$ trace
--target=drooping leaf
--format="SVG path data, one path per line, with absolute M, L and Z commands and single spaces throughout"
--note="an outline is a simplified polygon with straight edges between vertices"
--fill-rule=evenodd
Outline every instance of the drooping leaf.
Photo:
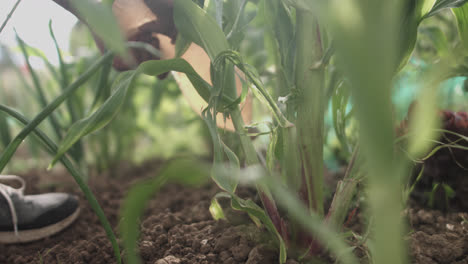
M 199 94 L 204 100 L 208 102 L 210 98 L 211 94 L 211 86 L 200 76 L 196 72 L 188 62 L 183 59 L 178 58 L 174 59 L 160 61 L 147 61 L 143 63 L 139 66 L 139 71 L 144 74 L 154 76 L 170 71 L 176 71 L 181 72 L 186 74 L 188 78 Z
M 239 161 L 236 155 L 222 142 L 217 130 L 216 118 L 214 118 L 212 113 L 208 109 L 203 112 L 202 118 L 205 122 L 207 126 L 212 139 L 214 156 L 213 167 L 211 175 L 214 182 L 222 189 L 229 193 L 234 193 L 236 189 L 238 182 L 238 178 L 236 177 L 240 167 Z M 224 163 L 224 155 L 226 154 L 230 162 L 228 165 Z M 226 177 L 225 171 L 230 171 L 229 177 Z
M 63 155 L 79 140 L 83 137 L 93 132 L 102 128 L 108 124 L 119 111 L 124 101 L 128 91 L 136 75 L 136 71 L 129 71 L 121 74 L 115 82 L 115 91 L 105 102 L 100 108 L 88 117 L 78 121 L 71 126 L 67 134 L 60 145 L 57 153 L 49 167 L 53 166 L 60 158 Z
M 121 55 L 126 55 L 126 48 L 124 38 L 120 30 L 116 19 L 113 14 L 110 6 L 102 4 L 101 2 L 89 0 L 82 0 L 78 1 L 71 1 L 71 3 L 85 23 L 90 26 L 94 33 L 98 35 L 109 49 Z

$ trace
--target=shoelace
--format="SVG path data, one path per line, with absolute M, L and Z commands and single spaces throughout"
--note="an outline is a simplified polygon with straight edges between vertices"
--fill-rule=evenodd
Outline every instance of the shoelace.
M 22 196 L 26 185 L 25 181 L 20 177 L 15 175 L 0 175 L 0 181 L 3 180 L 16 180 L 20 182 L 21 184 L 22 185 L 18 188 L 14 188 L 1 183 L 0 184 L 0 194 L 5 197 L 6 200 L 8 204 L 11 214 L 15 235 L 18 235 L 18 220 L 15 207 L 14 206 L 13 202 L 11 199 L 11 194 L 15 193 L 18 195 Z

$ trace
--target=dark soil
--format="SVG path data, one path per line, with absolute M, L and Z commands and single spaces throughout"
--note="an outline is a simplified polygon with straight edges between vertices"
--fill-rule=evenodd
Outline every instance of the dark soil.
M 201 187 L 186 187 L 174 184 L 168 184 L 148 204 L 147 211 L 141 223 L 141 239 L 139 243 L 140 254 L 145 263 L 155 264 L 198 263 L 214 264 L 227 263 L 270 264 L 277 263 L 278 255 L 265 244 L 265 230 L 260 230 L 250 223 L 248 217 L 239 213 L 228 212 L 230 222 L 213 220 L 208 210 L 211 199 L 219 190 L 214 184 L 208 184 Z M 77 194 L 81 199 L 81 214 L 77 221 L 64 231 L 56 235 L 41 241 L 20 245 L 0 245 L 0 264 L 21 263 L 115 263 L 111 246 L 100 223 L 71 177 L 65 173 L 59 172 L 48 173 L 41 170 L 22 175 L 28 183 L 27 193 L 40 193 L 52 191 L 64 191 Z M 413 263 L 425 264 L 438 263 L 468 264 L 468 212 L 445 213 L 424 209 L 415 203 L 406 212 L 411 226 L 411 232 L 408 236 Z M 131 185 L 144 178 L 155 176 L 160 168 L 161 162 L 153 161 L 136 168 L 124 165 L 112 172 L 91 176 L 89 184 L 117 233 L 118 228 L 119 210 L 121 202 Z M 240 196 L 251 196 L 252 192 L 248 189 L 240 189 Z M 288 260 L 288 264 L 298 263 L 293 260 Z
M 145 263 L 157 264 L 194 263 L 247 263 L 251 264 L 276 263 L 278 258 L 277 254 L 267 246 L 257 245 L 263 234 L 243 214 L 231 213 L 231 222 L 213 220 L 208 210 L 211 199 L 219 190 L 213 183 L 199 187 L 186 187 L 174 184 L 168 184 L 148 203 L 147 212 L 141 224 L 141 239 L 139 244 L 140 254 Z M 48 173 L 44 171 L 31 171 L 23 176 L 27 183 L 26 194 L 63 191 L 77 194 L 81 200 L 81 214 L 77 221 L 64 231 L 56 235 L 41 241 L 19 245 L 0 245 L 0 264 L 24 263 L 115 263 L 112 248 L 97 218 L 72 178 L 64 173 Z M 151 162 L 137 168 L 131 168 L 124 165 L 113 173 L 91 176 L 89 184 L 105 212 L 115 231 L 118 232 L 119 207 L 131 185 L 144 178 L 155 176 L 161 164 L 160 162 Z M 247 195 L 250 190 L 243 190 Z

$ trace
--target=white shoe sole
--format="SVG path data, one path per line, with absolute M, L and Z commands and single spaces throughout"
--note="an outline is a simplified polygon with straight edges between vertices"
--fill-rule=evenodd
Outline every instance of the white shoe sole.
M 79 208 L 71 215 L 57 223 L 42 228 L 27 230 L 20 230 L 16 235 L 14 231 L 0 232 L 0 244 L 6 244 L 25 243 L 34 241 L 42 239 L 48 237 L 57 233 L 61 231 L 67 227 L 75 221 L 79 214 L 81 208 L 77 207 Z

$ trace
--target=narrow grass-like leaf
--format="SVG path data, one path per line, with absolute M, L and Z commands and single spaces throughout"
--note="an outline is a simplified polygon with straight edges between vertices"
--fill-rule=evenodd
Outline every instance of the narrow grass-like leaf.
M 1 143 L 4 147 L 8 145 L 11 141 L 12 137 L 11 138 L 10 128 L 7 118 L 4 114 L 0 114 L 0 139 Z
M 178 30 L 187 40 L 192 41 L 204 48 L 211 60 L 213 61 L 219 53 L 229 48 L 229 46 L 225 36 L 222 30 L 218 25 L 215 20 L 196 4 L 191 0 L 174 0 L 174 16 L 175 24 Z
M 0 33 L 1 33 L 7 24 L 9 20 L 15 11 L 21 1 L 22 0 L 17 0 L 15 4 L 8 14 L 7 16 L 0 27 Z
M 39 101 L 42 107 L 47 107 L 48 103 L 45 93 L 43 89 L 39 78 L 36 72 L 30 63 L 29 55 L 26 49 L 26 45 L 22 39 L 16 34 L 16 38 L 22 52 L 31 77 L 38 96 Z M 54 113 L 49 114 L 49 120 L 54 131 L 58 139 L 62 137 L 60 125 Z
M 67 134 L 61 143 L 57 153 L 49 166 L 50 169 L 58 160 L 64 154 L 79 140 L 83 137 L 106 126 L 114 117 L 120 109 L 124 101 L 136 75 L 136 71 L 129 71 L 121 74 L 115 82 L 115 91 L 105 102 L 100 108 L 88 117 L 78 121 L 72 125 Z
M 122 217 L 122 221 L 120 224 L 120 229 L 122 234 L 124 247 L 126 251 L 126 263 L 131 264 L 137 264 L 141 262 L 136 249 L 139 236 L 139 219 L 142 215 L 147 203 L 167 181 L 174 179 L 181 178 L 180 174 L 186 175 L 183 177 L 189 177 L 194 169 L 199 169 L 208 175 L 209 174 L 205 167 L 200 167 L 200 163 L 194 163 L 192 159 L 188 167 L 184 160 L 184 166 L 179 166 L 180 160 L 176 159 L 168 163 L 158 176 L 148 180 L 145 180 L 133 186 L 124 201 L 121 212 Z
M 53 40 L 56 51 L 58 57 L 59 63 L 60 76 L 59 81 L 62 90 L 68 86 L 70 82 L 70 78 L 67 66 L 63 59 L 62 53 L 54 33 L 52 26 L 52 20 L 49 20 L 49 34 Z M 73 100 L 73 95 L 72 98 L 66 101 L 67 108 L 70 118 L 71 124 L 78 120 L 79 116 L 78 115 L 78 111 L 76 105 L 74 104 L 75 100 Z M 71 153 L 70 153 L 75 161 L 80 162 L 83 157 L 83 146 L 79 140 L 72 149 Z
M 112 57 L 112 53 L 108 52 L 86 70 L 78 79 L 69 86 L 54 100 L 49 104 L 26 125 L 7 147 L 0 157 L 0 172 L 4 169 L 6 165 L 10 160 L 13 155 L 16 151 L 18 147 L 29 134 L 45 119 L 72 94 L 94 74 L 97 70 L 103 64 Z
M 70 173 L 82 191 L 89 203 L 92 209 L 93 209 L 102 225 L 112 245 L 116 259 L 116 262 L 120 264 L 121 262 L 120 249 L 116 239 L 115 235 L 109 222 L 107 219 L 105 214 L 94 195 L 88 186 L 84 181 L 84 177 L 80 173 L 73 165 L 71 161 L 64 155 L 60 160 Z M 57 145 L 46 135 L 42 131 L 35 126 L 32 131 L 41 141 L 45 145 L 45 149 L 52 155 L 56 153 L 58 149 Z M 13 109 L 2 105 L 0 105 L 0 111 L 5 113 L 14 118 L 27 127 L 31 122 L 22 115 Z
M 59 81 L 62 89 L 64 89 L 69 85 L 70 81 L 70 77 L 68 72 L 66 63 L 64 62 L 61 50 L 59 46 L 52 27 L 52 20 L 49 20 L 49 33 L 51 37 L 53 40 L 56 51 L 58 57 L 59 63 L 60 76 Z M 72 100 L 67 100 L 66 103 L 69 114 L 70 114 L 71 122 L 75 122 L 78 118 L 78 114 L 76 109 L 75 108 L 73 103 Z
M 96 33 L 110 50 L 114 51 L 120 55 L 126 55 L 126 49 L 123 36 L 120 30 L 116 19 L 113 14 L 110 6 L 106 6 L 99 2 L 90 0 L 81 0 L 79 1 L 71 1 L 71 3 L 78 12 L 82 20 L 91 27 L 94 33 Z

